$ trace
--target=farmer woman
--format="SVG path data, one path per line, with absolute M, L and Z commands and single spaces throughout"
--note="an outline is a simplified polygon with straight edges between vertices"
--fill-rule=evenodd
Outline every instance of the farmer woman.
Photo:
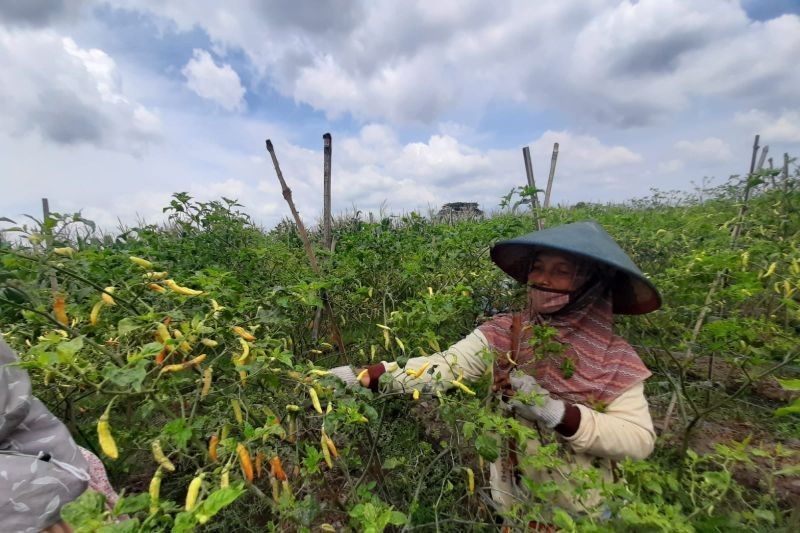
M 491 251 L 492 260 L 511 277 L 528 285 L 528 309 L 522 314 L 498 315 L 443 352 L 409 360 L 403 369 L 386 362 L 369 367 L 360 384 L 377 390 L 382 373 L 391 374 L 391 379 L 381 378 L 380 385 L 395 390 L 434 392 L 479 379 L 491 370 L 495 389 L 503 405 L 524 424 L 539 430 L 540 439 L 530 439 L 523 450 L 506 449 L 490 468 L 491 495 L 502 510 L 529 498 L 520 481 L 521 476 L 533 481 L 533 486 L 556 486 L 548 502 L 576 514 L 597 514 L 601 499 L 598 490 L 580 490 L 580 472 L 599 472 L 602 483 L 613 480 L 613 462 L 626 458 L 643 459 L 653 451 L 655 435 L 642 382 L 651 375 L 630 344 L 612 332 L 613 314 L 643 314 L 660 308 L 660 294 L 616 243 L 596 222 L 578 222 L 540 231 L 496 244 Z M 531 468 L 524 460 L 535 456 L 541 444 L 558 441 L 565 462 L 556 468 Z M 548 353 L 536 347 L 536 331 L 545 326 L 555 329 L 561 349 Z M 333 372 L 351 385 L 358 382 L 351 367 L 339 367 Z M 425 367 L 418 376 L 414 371 Z

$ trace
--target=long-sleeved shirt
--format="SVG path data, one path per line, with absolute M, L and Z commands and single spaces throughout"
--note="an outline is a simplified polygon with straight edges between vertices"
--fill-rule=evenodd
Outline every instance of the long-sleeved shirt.
M 620 395 L 601 412 L 584 405 L 576 404 L 581 413 L 580 423 L 574 434 L 568 437 L 558 437 L 571 453 L 568 466 L 555 473 L 528 469 L 523 474 L 538 482 L 554 481 L 562 487 L 555 503 L 569 510 L 577 512 L 590 510 L 598 504 L 600 499 L 596 491 L 583 491 L 579 499 L 570 483 L 569 471 L 578 468 L 599 468 L 604 479 L 612 480 L 612 462 L 626 458 L 644 459 L 653 451 L 655 440 L 655 433 L 642 383 L 638 383 Z M 444 351 L 425 357 L 411 358 L 402 368 L 393 363 L 383 363 L 391 377 L 388 386 L 394 391 L 411 391 L 418 389 L 426 393 L 453 388 L 451 381 L 463 376 L 465 382 L 478 380 L 492 370 L 493 357 L 487 339 L 479 330 L 476 330 Z M 519 487 L 502 486 L 513 481 L 501 476 L 499 464 L 491 467 L 493 496 L 503 506 L 508 506 L 518 499 Z M 533 455 L 540 443 L 530 439 L 526 452 Z M 417 378 L 406 371 L 419 369 L 428 365 Z

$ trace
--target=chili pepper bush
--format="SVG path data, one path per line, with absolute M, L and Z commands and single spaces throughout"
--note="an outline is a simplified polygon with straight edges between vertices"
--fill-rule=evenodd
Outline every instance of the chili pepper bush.
M 336 253 L 321 251 L 321 236 L 312 232 L 324 275 L 312 273 L 292 223 L 286 221 L 268 231 L 257 228 L 232 200 L 200 202 L 180 192 L 167 207 L 168 224 L 135 226 L 115 236 L 101 234 L 82 216 L 54 214 L 44 225 L 11 227 L 0 242 L 0 320 L 4 337 L 19 353 L 39 396 L 68 426 L 79 443 L 101 456 L 122 498 L 110 512 L 99 494 L 87 493 L 62 513 L 76 531 L 258 531 L 380 531 L 401 528 L 452 531 L 495 531 L 501 522 L 516 527 L 546 518 L 565 530 L 791 530 L 799 520 L 783 481 L 797 478 L 797 403 L 752 400 L 747 382 L 742 392 L 697 376 L 691 363 L 670 357 L 687 349 L 752 375 L 779 376 L 787 389 L 795 388 L 800 324 L 800 196 L 796 171 L 785 184 L 768 175 L 755 184 L 738 242 L 731 246 L 730 232 L 737 219 L 742 184 L 734 180 L 700 195 L 665 193 L 622 205 L 585 204 L 542 212 L 548 226 L 592 217 L 605 226 L 663 291 L 666 307 L 651 317 L 620 320 L 619 326 L 655 373 L 647 385 L 656 420 L 674 393 L 678 408 L 654 455 L 646 461 L 621 463 L 619 483 L 602 487 L 612 518 L 580 517 L 527 502 L 500 519 L 493 514 L 488 487 L 488 463 L 498 456 L 501 437 L 523 442 L 533 431 L 495 411 L 487 383 L 464 385 L 437 396 L 389 394 L 347 389 L 325 370 L 344 363 L 359 367 L 383 360 L 398 361 L 444 349 L 491 315 L 520 305 L 521 292 L 488 259 L 490 243 L 532 230 L 531 213 L 502 210 L 487 219 L 447 222 L 414 213 L 367 223 L 358 211 L 335 220 Z M 744 422 L 758 435 L 771 435 L 770 445 L 751 437 L 704 447 L 696 440 L 698 426 Z M 525 462 L 557 469 L 561 457 L 553 444 Z M 323 316 L 315 339 L 315 317 L 324 290 L 335 316 Z M 693 340 L 691 331 L 704 304 L 709 316 Z M 330 320 L 336 320 L 347 353 L 339 353 Z M 544 351 L 553 346 L 547 330 L 535 336 Z M 742 473 L 758 468 L 758 483 L 744 484 Z M 707 302 L 710 286 L 721 271 L 725 281 Z M 552 487 L 530 486 L 531 492 L 545 494 Z M 585 488 L 598 488 L 598 482 L 587 476 Z

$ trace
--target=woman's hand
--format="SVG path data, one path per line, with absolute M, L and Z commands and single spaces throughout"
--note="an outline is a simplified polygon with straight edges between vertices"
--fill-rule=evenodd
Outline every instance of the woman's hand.
M 551 429 L 560 424 L 564 417 L 566 407 L 563 401 L 551 397 L 550 393 L 538 384 L 532 376 L 520 372 L 516 372 L 510 376 L 511 387 L 519 394 L 529 396 L 535 394 L 536 398 L 531 399 L 530 402 L 522 402 L 515 399 L 508 403 L 512 408 L 514 413 L 532 422 L 540 422 Z

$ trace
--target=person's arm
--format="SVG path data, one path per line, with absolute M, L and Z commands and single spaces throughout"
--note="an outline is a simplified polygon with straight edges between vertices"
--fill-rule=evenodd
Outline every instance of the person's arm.
M 0 338 L 0 520 L 4 531 L 39 531 L 59 522 L 61 507 L 78 497 L 87 487 L 89 478 L 86 462 L 65 426 L 33 395 L 27 373 L 16 365 L 16 355 Z
M 480 379 L 488 369 L 487 359 L 488 342 L 483 334 L 476 329 L 466 337 L 443 351 L 429 356 L 410 358 L 403 368 L 394 362 L 383 362 L 369 366 L 360 384 L 377 392 L 380 383 L 386 381 L 388 390 L 395 391 L 411 392 L 415 389 L 427 394 L 440 390 L 446 390 L 453 387 L 452 381 L 463 377 L 464 383 Z M 338 367 L 331 371 L 350 385 L 356 385 L 355 375 L 350 367 Z M 384 373 L 391 374 L 391 380 L 380 379 Z
M 618 460 L 627 458 L 642 459 L 648 457 L 653 450 L 656 437 L 647 401 L 645 397 L 643 383 L 639 383 L 622 394 L 611 403 L 603 413 L 599 412 L 583 405 L 574 405 L 580 412 L 580 422 L 574 434 L 565 438 L 575 452 Z

